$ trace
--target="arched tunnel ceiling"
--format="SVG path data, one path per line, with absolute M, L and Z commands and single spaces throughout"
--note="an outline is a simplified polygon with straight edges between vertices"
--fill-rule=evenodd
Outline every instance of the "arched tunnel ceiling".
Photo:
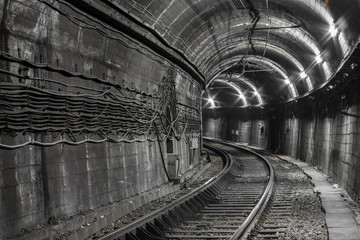
M 141 20 L 146 26 L 152 29 L 171 46 L 183 54 L 205 77 L 207 94 L 223 95 L 222 100 L 233 99 L 226 94 L 237 94 L 242 101 L 236 98 L 235 102 L 241 106 L 261 106 L 270 100 L 285 101 L 303 96 L 325 84 L 339 68 L 359 41 L 360 25 L 360 18 L 358 14 L 360 7 L 360 1 L 348 0 L 339 1 L 335 0 L 173 0 L 169 1 L 147 0 L 109 0 L 112 4 L 116 4 L 134 17 Z M 228 100 L 225 104 L 233 106 L 234 100 Z M 211 89 L 229 89 L 215 93 Z

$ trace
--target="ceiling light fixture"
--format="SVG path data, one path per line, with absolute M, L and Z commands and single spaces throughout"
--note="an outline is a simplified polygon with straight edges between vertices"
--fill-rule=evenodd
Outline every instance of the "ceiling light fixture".
M 321 54 L 317 55 L 315 59 L 318 64 L 322 62 L 323 61 L 321 55 L 319 55 Z
M 211 97 L 209 97 L 208 100 L 208 105 L 209 103 L 211 108 L 215 107 L 215 103 L 213 98 Z
M 331 36 L 331 37 L 335 37 L 338 32 L 338 31 L 335 26 L 335 24 L 331 24 L 330 29 L 329 27 L 329 32 Z
M 303 79 L 305 79 L 307 76 L 306 72 L 304 71 L 300 73 L 300 77 Z
M 308 86 L 308 90 L 311 91 L 314 89 L 313 83 L 311 81 L 309 77 L 307 77 L 306 80 Z
M 215 79 L 215 81 L 220 82 L 221 82 L 228 85 L 235 90 L 238 94 L 240 99 L 242 99 L 243 103 L 243 106 L 247 106 L 248 104 L 246 98 L 242 92 L 242 91 L 238 85 L 234 83 L 227 81 L 229 80 L 219 79 Z M 215 103 L 214 106 L 215 108 Z

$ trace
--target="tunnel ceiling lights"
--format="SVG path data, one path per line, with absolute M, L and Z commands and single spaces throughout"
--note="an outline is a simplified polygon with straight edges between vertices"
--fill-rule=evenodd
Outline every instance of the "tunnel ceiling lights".
M 295 57 L 291 51 L 291 49 L 287 49 L 284 47 L 279 46 L 274 44 L 275 43 L 267 43 L 267 47 L 268 51 L 270 50 L 284 57 L 294 64 L 301 72 L 305 69 L 298 59 L 296 58 Z M 229 51 L 229 47 L 232 47 L 233 52 L 237 50 L 240 50 L 246 46 L 248 45 L 246 44 L 242 44 L 236 43 L 238 44 L 233 44 L 233 48 L 232 46 L 228 46 L 228 48 L 221 49 L 219 50 L 225 51 L 223 52 Z M 253 43 L 256 48 L 265 46 L 265 43 L 258 40 L 253 40 Z M 267 61 L 265 57 L 264 56 L 264 61 Z M 209 66 L 208 66 L 208 68 L 214 68 Z M 218 53 L 222 55 L 222 52 Z M 240 57 L 243 58 L 243 56 Z
M 309 77 L 307 77 L 306 80 L 308 88 L 308 91 L 312 91 L 314 88 L 314 87 Z
M 215 98 L 217 94 L 213 95 L 208 91 L 203 91 L 202 94 L 202 100 L 206 101 L 205 102 L 205 105 L 202 107 L 207 108 L 216 108 L 216 103 Z M 206 95 L 207 95 L 207 97 L 203 96 Z
M 272 16 L 268 19 L 262 18 L 256 24 L 269 25 L 268 21 L 271 21 L 271 25 L 273 28 L 286 29 L 288 33 L 293 35 L 294 39 L 301 42 L 305 45 L 309 45 L 309 47 L 313 50 L 316 55 L 320 52 L 318 49 L 316 40 L 311 38 L 311 34 L 310 34 L 300 26 L 298 22 L 292 22 L 288 20 L 281 19 L 276 16 Z M 247 25 L 247 28 L 240 30 L 249 32 L 249 27 L 252 26 L 250 22 L 244 22 L 244 18 L 240 18 L 238 23 L 233 25 L 229 24 L 231 29 L 237 26 L 242 26 Z M 198 34 L 198 38 L 201 38 L 204 42 L 210 39 L 214 38 L 214 36 L 209 36 L 205 38 L 201 35 L 205 34 L 205 30 L 202 34 Z M 261 28 L 261 30 L 267 30 L 270 28 Z M 255 28 L 251 30 L 253 31 L 260 30 Z M 191 45 L 197 42 L 196 38 Z M 217 42 L 220 37 L 221 36 L 217 36 Z M 290 30 L 296 27 L 296 30 Z M 199 43 L 198 46 L 202 46 Z M 197 55 L 198 57 L 201 53 Z
M 287 88 L 290 94 L 291 98 L 295 98 L 299 96 L 297 91 L 294 85 L 290 82 L 288 73 L 280 66 L 274 61 L 265 57 L 263 58 L 259 56 L 250 55 L 246 57 L 246 60 L 250 62 L 258 62 L 260 67 L 274 69 L 272 70 L 276 72 L 284 79 L 285 85 L 289 85 L 288 88 Z M 236 56 L 228 65 L 230 66 L 225 69 L 225 71 L 223 68 L 223 72 L 227 71 L 229 69 L 239 63 L 239 59 L 241 59 L 245 56 Z M 214 79 L 222 77 L 226 79 L 227 78 L 225 74 L 222 74 L 218 73 L 214 78 Z M 210 81 L 207 86 L 211 86 L 210 85 L 212 81 Z M 251 89 L 256 89 L 255 87 Z M 237 75 L 232 75 L 235 76 Z
M 313 39 L 312 39 L 310 35 L 302 29 L 299 30 L 293 31 L 292 30 L 292 35 L 297 39 L 301 40 L 303 44 L 308 45 L 308 47 L 312 50 L 315 55 L 319 55 L 321 52 L 317 42 Z M 295 60 L 291 53 L 287 54 L 285 55 L 287 55 L 289 60 L 293 62 L 299 69 L 299 70 L 303 71 L 304 67 L 302 65 L 299 61 Z M 311 80 L 305 82 L 308 86 L 308 90 L 313 88 Z M 279 20 L 273 19 L 275 23 L 286 23 Z M 292 92 L 292 97 L 296 97 L 298 96 L 296 93 Z M 206 49 L 206 48 L 197 56 L 201 56 Z M 268 41 L 266 41 L 265 45 L 268 49 Z M 307 41 L 304 37 L 304 33 L 307 37 L 308 35 Z M 282 49 L 283 54 L 281 55 L 284 55 L 284 49 Z M 234 26 L 242 25 L 243 24 L 238 24 Z M 272 49 L 276 46 L 271 46 Z M 283 26 L 283 25 L 276 24 L 276 25 Z M 265 25 L 267 24 L 269 25 L 266 21 Z M 215 74 L 214 76 L 218 75 L 219 74 Z
M 196 62 L 204 62 L 202 56 L 208 56 L 207 53 L 215 51 L 211 49 L 216 48 L 217 52 L 221 52 L 223 50 L 228 51 L 230 47 L 234 49 L 240 47 L 244 47 L 249 48 L 248 38 L 243 37 L 243 39 L 240 38 L 239 32 L 233 31 L 225 33 L 217 37 L 216 39 L 212 36 L 207 37 L 206 39 L 201 42 L 205 44 L 198 44 L 197 49 L 194 51 L 197 57 L 193 60 Z M 293 39 L 294 39 L 313 51 L 314 54 L 317 55 L 321 53 L 320 47 L 316 41 L 307 32 L 300 28 L 295 31 L 288 32 L 287 34 L 291 35 Z M 267 47 L 270 43 L 268 39 L 253 39 L 252 42 L 255 48 L 259 46 Z M 279 48 L 283 50 L 281 51 L 286 51 L 281 45 L 278 38 L 275 42 L 271 42 L 272 48 Z M 286 24 L 286 22 L 278 20 L 272 20 L 274 23 L 278 22 L 278 25 L 281 26 L 280 24 Z M 209 39 L 214 39 L 209 43 L 207 45 L 205 42 Z M 232 40 L 231 44 L 228 44 L 228 39 L 231 38 Z M 201 46 L 206 44 L 207 47 L 202 48 Z M 193 44 L 197 41 L 195 40 L 192 44 Z M 245 43 L 240 43 L 242 41 Z
M 297 65 L 302 72 L 300 74 L 300 79 L 304 79 L 306 82 L 309 91 L 312 91 L 314 88 L 313 84 L 310 78 L 306 73 L 309 70 L 315 66 L 313 64 L 309 65 L 307 69 L 303 68 L 300 63 L 295 64 Z M 320 11 L 322 14 L 323 18 L 327 20 L 327 21 L 330 25 L 329 29 L 329 33 L 331 37 L 335 37 L 338 33 L 338 31 L 336 28 L 334 22 L 333 24 L 333 19 L 329 12 L 327 10 L 325 11 Z M 319 43 L 315 41 L 311 41 L 307 43 L 311 49 L 312 49 L 316 56 L 314 61 L 318 64 L 322 64 L 323 60 L 321 56 L 321 50 L 320 50 L 318 45 Z M 293 85 L 287 77 L 284 81 L 285 85 L 289 85 L 289 89 L 291 90 L 293 97 L 297 97 L 295 93 L 295 89 Z M 324 72 L 325 70 L 329 71 L 323 67 L 327 64 L 325 62 L 320 66 L 324 68 Z M 326 82 L 329 78 L 329 74 L 326 74 Z M 269 23 L 265 23 L 266 26 L 269 26 Z M 234 26 L 239 26 L 242 24 L 238 24 Z M 300 35 L 298 39 L 302 39 Z M 255 95 L 257 95 L 257 92 L 255 92 Z M 319 9 L 317 10 L 319 13 Z M 296 34 L 299 35 L 299 33 Z M 309 4 L 311 3 L 306 3 Z M 267 47 L 267 42 L 266 45 Z
M 283 56 L 288 59 L 292 62 L 298 66 L 299 64 L 301 67 L 301 64 L 293 58 L 291 54 L 285 51 L 285 49 L 284 49 L 272 44 L 273 43 L 268 43 L 267 46 L 268 44 L 267 48 Z M 219 53 L 222 54 L 222 52 L 227 53 L 225 52 L 230 50 L 229 49 L 233 50 L 233 52 L 242 50 L 244 47 L 244 45 L 247 46 L 247 44 L 235 44 L 232 46 L 228 46 L 230 47 L 228 49 L 219 49 L 223 51 Z M 264 61 L 268 61 L 268 58 L 255 55 L 237 55 L 239 60 L 247 61 L 247 58 L 253 57 L 254 58 L 259 58 L 258 62 L 262 57 L 263 62 Z M 256 48 L 265 46 L 265 43 L 261 42 L 257 41 L 253 41 L 253 43 Z M 227 60 L 226 58 L 222 63 L 226 63 L 226 59 Z M 213 68 L 210 66 L 209 66 L 209 67 Z M 235 54 L 230 54 L 233 55 Z
M 300 75 L 300 79 L 305 79 L 305 82 L 309 91 L 313 90 L 314 88 L 313 84 L 310 78 L 306 73 L 306 71 L 310 70 L 310 69 L 315 66 L 310 65 L 305 71 L 305 69 L 301 63 L 290 53 L 286 51 L 286 49 L 281 48 L 277 46 L 271 44 L 267 46 L 269 47 L 268 48 L 272 49 L 284 56 L 285 56 L 301 71 Z M 290 86 L 289 84 L 288 88 L 291 93 L 291 98 L 295 98 L 299 96 L 296 89 L 294 85 L 290 81 Z M 246 61 L 251 61 L 250 59 L 254 60 L 256 58 L 260 59 L 258 61 L 269 63 L 270 59 L 259 57 L 261 56 L 256 56 L 248 55 L 250 56 L 246 56 Z M 320 51 L 316 46 L 315 44 L 310 47 L 312 48 L 314 53 L 319 53 L 318 56 L 320 57 L 315 57 L 315 59 L 317 58 L 319 62 L 320 61 L 321 56 Z M 272 64 L 272 66 L 271 67 L 283 76 L 284 79 L 288 78 L 288 76 L 285 72 L 281 71 Z M 233 66 L 234 65 L 239 63 L 235 61 L 234 64 L 230 64 Z M 245 56 L 238 56 L 242 58 Z M 322 68 L 325 65 L 321 65 Z M 216 74 L 217 77 L 220 74 Z M 226 68 L 228 69 L 232 66 L 229 67 Z
M 141 0 L 125 0 L 125 2 L 133 2 L 131 11 L 139 13 L 144 21 L 150 16 L 151 26 L 154 30 L 171 37 L 165 41 L 175 40 L 169 44 L 171 45 L 181 41 L 179 49 L 183 51 L 190 61 L 208 76 L 208 86 L 219 75 L 223 72 L 227 64 L 232 63 L 228 60 L 234 57 L 239 50 L 245 49 L 248 41 L 235 36 L 242 32 L 241 27 L 248 27 L 247 31 L 265 30 L 269 28 L 280 28 L 293 25 L 293 27 L 280 31 L 286 35 L 282 38 L 281 34 L 261 40 L 253 39 L 251 43 L 258 47 L 261 43 L 267 51 L 271 50 L 284 56 L 299 69 L 294 71 L 301 74 L 281 73 L 285 85 L 291 90 L 293 97 L 297 97 L 294 83 L 301 79 L 305 80 L 309 90 L 313 89 L 314 81 L 305 73 L 310 73 L 312 68 L 318 67 L 324 71 L 324 82 L 328 82 L 336 68 L 331 67 L 333 61 L 326 62 L 321 56 L 323 51 L 322 46 L 328 46 L 325 42 L 333 38 L 339 42 L 344 54 L 349 52 L 350 46 L 348 46 L 350 42 L 346 37 L 344 32 L 339 31 L 336 27 L 330 8 L 321 0 L 297 0 L 295 4 L 305 11 L 290 11 L 296 10 L 296 6 L 286 5 L 286 0 L 276 1 L 270 1 L 270 9 L 267 0 L 261 0 L 257 1 L 231 0 L 210 1 L 206 0 L 188 1 L 188 5 L 174 1 L 166 5 L 162 10 L 151 8 L 151 4 L 141 5 Z M 317 36 L 315 32 L 316 27 L 302 25 L 298 23 L 311 23 L 303 18 L 319 16 L 319 24 L 327 23 L 328 29 L 321 29 L 329 34 L 324 38 Z M 295 39 L 308 53 L 312 52 L 314 57 L 303 61 L 296 57 L 296 53 L 305 54 L 299 51 L 292 51 L 292 45 L 285 45 Z M 253 17 L 249 15 L 251 5 L 259 8 L 261 17 L 255 24 Z M 245 72 L 266 71 L 272 67 L 262 66 L 263 70 L 245 70 Z M 223 26 L 229 26 L 230 33 L 225 33 Z M 181 10 L 178 15 L 173 14 L 177 7 Z M 221 55 L 221 60 L 217 64 L 218 59 L 212 56 Z M 227 11 L 235 14 L 224 14 Z M 266 58 L 264 53 L 261 60 Z M 234 21 L 236 17 L 237 16 L 239 21 Z M 171 22 L 170 26 L 164 23 Z M 258 2 L 262 6 L 260 10 Z M 256 29 L 256 25 L 262 25 Z M 286 38 L 292 38 L 289 42 Z M 179 25 L 178 30 L 175 25 Z M 180 5 L 185 8 L 181 9 Z
M 257 61 L 259 66 L 264 67 L 270 67 L 281 76 L 284 80 L 285 85 L 289 85 L 288 88 L 287 88 L 290 94 L 291 98 L 295 98 L 298 97 L 298 93 L 294 85 L 290 82 L 288 73 L 280 66 L 275 62 L 272 60 L 265 57 L 252 56 L 248 56 L 247 59 L 249 61 L 253 61 L 251 62 Z
M 317 55 L 315 59 L 316 63 L 320 64 L 323 60 L 320 54 L 318 55 Z
M 305 41 L 316 56 L 315 58 L 315 62 L 319 64 L 323 62 L 323 60 L 321 56 L 321 52 L 320 48 L 319 43 L 313 39 L 310 41 L 305 40 Z M 309 91 L 313 90 L 314 86 L 309 76 L 305 72 L 314 67 L 312 64 L 308 66 L 309 67 L 305 70 L 300 62 L 296 62 L 297 67 L 298 65 L 299 70 L 303 71 L 300 75 L 300 79 L 304 79 Z M 333 22 L 333 18 L 332 17 L 328 11 L 322 11 L 318 9 L 317 8 L 317 12 L 322 12 L 322 14 L 323 18 L 327 20 L 327 22 Z M 330 32 L 331 36 L 335 36 L 338 32 L 334 24 L 330 24 Z M 292 94 L 291 94 L 293 98 L 298 97 L 298 95 L 296 92 L 294 85 L 293 86 L 291 82 L 291 86 L 289 86 L 289 88 Z M 304 39 L 303 34 L 303 30 L 299 30 L 301 31 L 294 31 L 293 33 L 295 37 L 295 35 L 300 39 Z M 236 24 L 230 27 L 242 26 L 245 24 Z M 290 80 L 285 80 L 285 84 L 288 85 L 290 84 Z M 271 26 L 266 21 L 265 26 Z M 328 79 L 329 74 L 326 74 L 327 76 L 326 82 Z M 323 63 L 320 67 L 324 67 Z M 268 41 L 267 43 L 266 41 L 266 47 L 267 45 Z M 250 24 L 246 22 L 246 24 Z M 325 68 L 324 71 L 326 71 Z M 311 40 L 311 35 L 310 38 Z M 257 70 L 252 70 L 255 71 Z
M 258 102 L 258 106 L 262 105 L 264 104 L 263 100 L 261 96 L 257 90 L 256 86 L 249 80 L 245 77 L 241 75 L 237 74 L 235 74 L 229 79 L 234 79 L 238 81 L 240 81 L 246 84 L 254 93 L 254 94 L 257 98 Z M 256 93 L 258 94 L 255 94 Z
M 291 54 L 284 49 L 280 49 L 280 48 L 271 44 L 267 47 L 281 53 L 284 57 L 284 55 L 301 71 L 305 71 L 305 70 L 301 63 Z M 307 86 L 309 91 L 313 90 L 314 88 L 313 84 L 310 78 L 306 75 L 305 77 L 304 73 L 302 74 L 302 79 L 306 79 L 306 82 L 305 82 Z M 288 88 L 291 93 L 291 98 L 295 98 L 299 96 L 295 87 L 292 83 L 291 83 Z M 274 65 L 270 66 L 279 73 L 283 76 L 284 79 L 288 78 L 288 74 L 283 71 L 279 71 L 279 68 L 274 67 Z M 261 59 L 260 56 L 254 56 L 256 57 L 249 55 L 251 56 L 247 56 L 247 58 L 259 58 L 260 61 L 260 58 L 263 63 L 271 61 L 270 59 L 264 58 Z M 316 48 L 312 48 L 314 53 L 319 53 L 320 56 L 320 50 Z M 306 71 L 307 71 L 314 66 L 310 65 Z M 324 67 L 324 64 L 322 64 L 321 67 Z M 236 64 L 236 62 L 233 64 L 232 65 Z
M 233 83 L 228 81 L 229 80 L 220 79 L 220 78 L 215 80 L 216 82 L 220 82 L 229 86 L 234 89 L 237 93 L 238 94 L 238 98 L 240 98 L 243 102 L 243 106 L 248 106 L 248 103 L 245 96 L 244 96 L 243 92 L 240 87 L 240 86 L 237 85 Z
M 334 23 L 333 22 L 330 26 L 329 31 L 331 37 L 335 37 L 337 35 L 338 31 Z
M 207 101 L 210 106 L 210 108 L 215 108 L 216 107 L 215 102 L 213 97 L 209 97 L 207 100 Z
M 315 63 L 320 64 L 324 71 L 326 76 L 326 82 L 330 79 L 331 75 L 331 70 L 328 63 L 324 61 L 321 55 L 322 54 L 318 49 L 314 48 L 314 52 L 320 52 L 316 55 L 315 59 Z M 300 77 L 301 79 L 305 79 L 307 83 L 309 91 L 313 90 L 315 88 L 314 87 L 311 80 L 307 74 L 305 73 L 314 67 L 314 65 L 310 65 L 306 70 L 304 70 L 300 73 Z M 329 33 L 331 37 L 336 37 L 339 32 L 336 27 L 334 23 L 331 23 L 329 29 Z M 343 45 L 342 43 L 341 46 L 342 48 L 346 43 L 345 41 Z M 340 35 L 342 34 L 341 32 Z
M 302 71 L 300 74 L 300 78 L 303 79 L 307 78 L 308 76 L 305 71 Z

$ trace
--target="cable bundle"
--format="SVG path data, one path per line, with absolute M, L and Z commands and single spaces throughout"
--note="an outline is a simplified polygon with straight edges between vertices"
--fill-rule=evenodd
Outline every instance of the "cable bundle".
M 61 142 L 75 144 L 84 142 L 84 140 L 78 141 L 76 136 L 83 135 L 87 136 L 91 135 L 96 136 L 96 141 L 130 142 L 137 141 L 156 141 L 159 134 L 160 139 L 171 138 L 182 138 L 186 133 L 200 131 L 200 117 L 197 108 L 176 102 L 174 81 L 172 72 L 170 69 L 159 86 L 158 92 L 154 95 L 144 94 L 124 88 L 107 87 L 101 92 L 99 91 L 95 94 L 83 93 L 78 89 L 76 94 L 57 90 L 50 90 L 21 83 L 0 82 L 0 131 L 10 132 L 14 137 L 21 133 L 30 132 L 49 132 L 56 138 L 61 135 Z M 53 143 L 44 143 L 33 141 L 13 146 L 0 144 L 4 148 L 15 148 L 30 144 L 46 146 L 59 143 L 59 140 Z M 176 119 L 169 118 L 166 113 L 168 108 L 175 113 Z M 67 135 L 70 140 L 64 140 L 63 135 Z M 87 138 L 87 142 L 95 139 Z M 155 125 L 158 130 L 155 132 Z
M 65 1 L 58 0 L 56 5 L 43 0 L 38 0 L 71 22 L 73 25 L 90 31 L 95 35 L 99 34 L 105 38 L 115 42 L 122 48 L 128 49 L 149 59 L 163 68 L 170 68 L 159 84 L 156 92 L 150 93 L 126 87 L 113 77 L 110 81 L 104 74 L 102 78 L 78 70 L 76 63 L 74 72 L 58 63 L 58 59 L 54 65 L 44 60 L 40 54 L 40 63 L 34 57 L 33 61 L 22 54 L 22 49 L 18 48 L 17 57 L 8 52 L 0 51 L 0 60 L 6 62 L 0 70 L 0 134 L 9 134 L 14 138 L 21 134 L 31 133 L 28 141 L 15 145 L 0 144 L 0 148 L 13 149 L 28 145 L 50 146 L 60 143 L 76 145 L 88 142 L 98 143 L 107 141 L 118 142 L 153 141 L 186 137 L 186 135 L 200 132 L 200 89 L 196 89 L 192 94 L 194 99 L 189 98 L 185 93 L 181 93 L 180 101 L 176 98 L 175 73 L 192 86 L 198 85 L 186 72 L 180 70 L 170 61 L 165 60 L 161 55 L 128 36 L 120 30 L 116 29 L 81 11 Z M 51 135 L 55 141 L 49 142 L 38 141 L 39 136 Z

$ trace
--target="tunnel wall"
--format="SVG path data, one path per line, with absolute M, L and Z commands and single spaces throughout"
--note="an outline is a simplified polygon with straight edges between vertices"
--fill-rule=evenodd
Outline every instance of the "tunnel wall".
M 204 136 L 221 139 L 232 141 L 257 147 L 266 148 L 268 147 L 269 128 L 268 113 L 266 110 L 260 109 L 220 109 L 214 109 L 208 108 L 203 110 L 203 132 Z
M 199 107 L 200 85 L 181 69 L 121 31 L 105 24 L 62 1 L 13 0 L 0 0 L 1 27 L 0 32 L 0 97 L 0 145 L 0 239 L 16 235 L 49 223 L 53 224 L 71 217 L 139 194 L 168 182 L 162 163 L 161 151 L 166 165 L 168 160 L 167 153 L 178 153 L 181 162 L 179 173 L 184 174 L 198 164 L 199 149 L 190 149 L 190 139 L 200 137 L 200 120 Z M 174 140 L 170 151 L 167 137 Z M 161 152 L 158 144 L 160 139 Z
M 359 79 L 354 79 L 348 86 L 344 86 L 340 91 L 334 88 L 321 98 L 316 98 L 311 101 L 302 102 L 298 104 L 287 105 L 285 108 L 285 115 L 282 126 L 281 152 L 296 157 L 316 167 L 333 178 L 335 182 L 339 183 L 349 194 L 356 202 L 359 202 L 360 182 L 360 97 L 359 93 L 360 89 Z

